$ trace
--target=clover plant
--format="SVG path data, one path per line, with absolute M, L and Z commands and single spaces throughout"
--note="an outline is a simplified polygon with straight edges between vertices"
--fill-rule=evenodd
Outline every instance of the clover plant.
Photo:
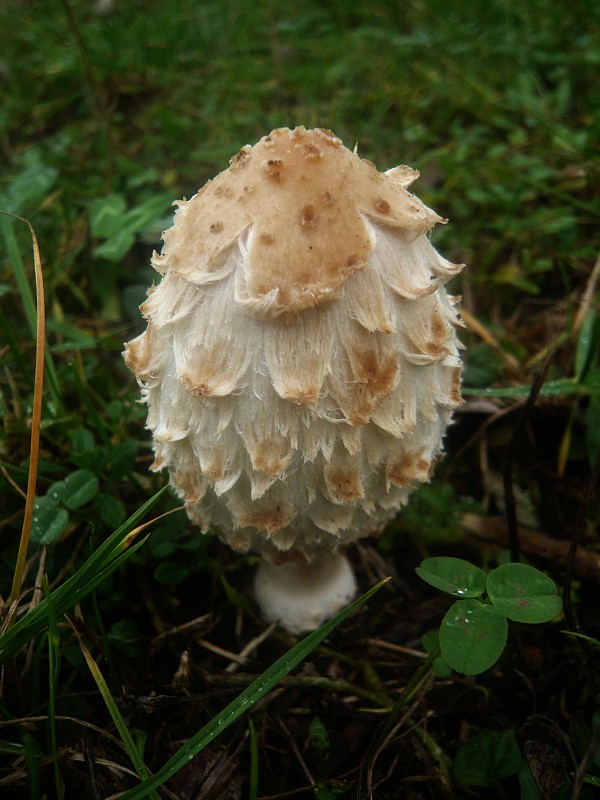
M 550 621 L 562 611 L 562 602 L 553 581 L 534 567 L 519 563 L 509 563 L 498 567 L 487 574 L 480 568 L 462 559 L 447 557 L 435 557 L 423 560 L 415 572 L 426 582 L 442 591 L 460 598 L 449 608 L 442 621 L 439 632 L 439 646 L 442 658 L 455 671 L 469 675 L 475 675 L 485 671 L 498 660 L 506 644 L 509 620 L 522 623 L 538 623 Z

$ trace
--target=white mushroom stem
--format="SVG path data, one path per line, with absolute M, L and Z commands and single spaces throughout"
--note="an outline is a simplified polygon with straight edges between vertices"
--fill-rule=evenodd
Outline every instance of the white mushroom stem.
M 296 634 L 315 629 L 339 611 L 353 599 L 357 591 L 356 579 L 352 568 L 346 556 L 339 554 L 319 559 L 309 564 L 297 562 L 288 562 L 278 566 L 263 559 L 256 572 L 254 582 L 255 596 L 264 617 L 269 622 L 278 622 L 290 632 Z

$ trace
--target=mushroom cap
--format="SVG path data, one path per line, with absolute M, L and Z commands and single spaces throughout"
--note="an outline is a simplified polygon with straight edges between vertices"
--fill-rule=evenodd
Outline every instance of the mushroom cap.
M 218 270 L 225 252 L 243 234 L 252 228 L 243 278 L 238 285 L 239 294 L 264 315 L 272 317 L 284 312 L 306 309 L 330 298 L 349 275 L 366 267 L 374 246 L 373 238 L 364 222 L 364 216 L 387 227 L 402 231 L 405 237 L 415 238 L 443 220 L 404 189 L 419 175 L 404 165 L 382 174 L 370 161 L 358 158 L 331 131 L 299 127 L 293 130 L 281 128 L 264 137 L 253 147 L 246 146 L 232 159 L 230 167 L 204 186 L 191 200 L 179 202 L 174 225 L 165 235 L 162 255 L 154 257 L 153 264 L 163 274 L 169 271 L 196 285 L 203 285 Z
M 331 555 L 362 536 L 378 534 L 408 498 L 415 485 L 429 479 L 442 450 L 444 432 L 460 399 L 461 366 L 456 326 L 462 324 L 443 285 L 463 267 L 447 262 L 432 246 L 426 234 L 439 218 L 404 188 L 417 174 L 405 166 L 382 173 L 350 151 L 329 130 L 279 129 L 233 158 L 230 166 L 190 200 L 179 203 L 173 227 L 164 234 L 164 248 L 152 261 L 163 277 L 140 308 L 148 321 L 147 331 L 126 345 L 125 360 L 140 382 L 155 450 L 154 470 L 168 468 L 172 485 L 185 502 L 191 519 L 241 552 L 256 551 L 272 562 L 310 561 Z

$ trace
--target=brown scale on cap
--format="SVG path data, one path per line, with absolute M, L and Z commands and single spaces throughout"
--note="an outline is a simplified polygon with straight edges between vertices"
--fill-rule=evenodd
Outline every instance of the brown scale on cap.
M 164 274 L 168 269 L 192 283 L 201 282 L 231 243 L 245 231 L 254 226 L 250 247 L 247 288 L 249 299 L 258 300 L 274 292 L 274 301 L 269 305 L 268 316 L 309 308 L 334 296 L 335 291 L 351 273 L 365 268 L 375 244 L 363 221 L 362 214 L 393 228 L 400 228 L 412 239 L 443 220 L 403 189 L 419 175 L 405 167 L 381 174 L 371 162 L 357 158 L 331 131 L 299 129 L 277 129 L 251 148 L 245 147 L 232 159 L 230 168 L 210 181 L 191 201 L 180 201 L 174 227 L 165 233 L 163 255 L 153 259 L 156 269 Z

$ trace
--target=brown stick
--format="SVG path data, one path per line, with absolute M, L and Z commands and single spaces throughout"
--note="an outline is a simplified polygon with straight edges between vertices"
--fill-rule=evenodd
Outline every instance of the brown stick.
M 521 549 L 524 553 L 541 557 L 562 565 L 566 565 L 570 543 L 566 540 L 555 539 L 542 532 L 519 527 L 518 531 Z M 509 539 L 507 526 L 501 518 L 491 516 L 481 517 L 474 514 L 465 514 L 461 520 L 461 527 L 469 534 L 485 542 L 497 544 L 504 547 L 508 546 Z M 579 547 L 576 553 L 574 567 L 576 572 L 581 575 L 600 577 L 600 553 Z

